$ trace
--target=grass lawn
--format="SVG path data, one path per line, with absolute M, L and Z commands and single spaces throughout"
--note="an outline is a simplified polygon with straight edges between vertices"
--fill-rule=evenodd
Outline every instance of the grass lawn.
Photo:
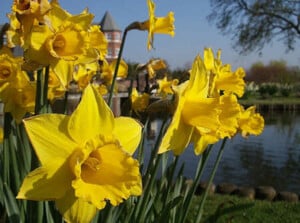
M 299 105 L 300 103 L 300 98 L 298 97 L 276 97 L 264 99 L 254 98 L 250 97 L 249 99 L 241 99 L 238 101 L 242 104 L 250 105 L 254 104 L 255 105 L 263 104 L 267 105 L 278 104 L 288 105 L 289 104 L 294 104 Z
M 300 223 L 300 203 L 275 202 L 263 201 L 255 200 L 255 201 L 231 195 L 223 195 L 215 194 L 208 197 L 204 207 L 204 214 L 201 222 L 206 223 Z M 193 223 L 195 218 L 198 207 L 201 197 L 199 196 L 195 196 L 193 202 L 191 210 L 189 213 L 187 223 Z

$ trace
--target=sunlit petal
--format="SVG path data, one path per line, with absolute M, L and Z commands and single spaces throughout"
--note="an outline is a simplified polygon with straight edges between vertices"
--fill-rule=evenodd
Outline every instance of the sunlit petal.
M 138 146 L 140 141 L 142 128 L 141 124 L 134 120 L 130 118 L 124 117 L 117 117 L 119 118 L 115 118 L 115 127 L 113 132 L 116 137 L 120 142 L 121 145 L 124 150 L 130 154 L 134 153 Z
M 57 164 L 64 163 L 66 158 L 73 152 L 74 148 L 76 148 L 76 144 L 68 137 L 67 132 L 67 125 L 68 117 L 64 115 L 56 114 L 44 114 L 42 115 L 36 116 L 24 120 L 25 127 L 28 134 L 31 142 L 34 148 L 41 163 L 45 165 L 51 160 L 55 159 L 57 162 Z
M 112 112 L 100 94 L 89 84 L 85 89 L 80 103 L 76 109 L 72 114 L 68 123 L 68 130 L 70 135 L 76 142 L 80 143 L 84 143 L 89 139 L 93 138 L 101 132 L 105 133 L 113 131 L 113 116 Z

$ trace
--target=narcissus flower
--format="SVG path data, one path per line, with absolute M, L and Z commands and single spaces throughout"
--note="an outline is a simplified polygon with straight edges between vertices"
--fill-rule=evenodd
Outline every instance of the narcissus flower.
M 14 57 L 10 49 L 5 47 L 3 47 L 0 51 L 0 88 L 3 89 L 3 87 L 10 85 L 15 85 L 13 86 L 17 88 L 22 86 L 23 84 L 23 77 L 27 81 L 29 80 L 27 79 L 26 78 L 26 74 L 25 72 L 21 70 L 21 67 L 23 62 L 23 58 L 21 57 Z
M 80 90 L 84 89 L 91 81 L 92 79 L 96 74 L 99 69 L 99 65 L 98 62 L 91 62 L 93 63 L 78 64 L 76 67 L 75 72 L 73 76 L 75 81 L 76 81 L 78 86 Z
M 1 91 L 0 97 L 2 101 L 4 104 L 4 112 L 9 112 L 15 120 L 17 123 L 21 123 L 22 119 L 25 115 L 27 113 L 32 113 L 34 112 L 35 104 L 35 99 L 36 89 L 34 84 L 24 81 L 24 83 L 21 88 L 17 88 L 12 85 L 8 87 Z
M 211 48 L 206 48 L 204 51 L 204 63 L 207 70 L 210 74 L 211 81 L 210 92 L 210 96 L 215 96 L 221 93 L 229 94 L 232 93 L 236 94 L 238 97 L 242 97 L 246 85 L 244 80 L 245 74 L 244 69 L 240 67 L 234 72 L 232 72 L 230 64 L 222 64 L 221 58 L 221 50 L 218 50 L 216 58 Z
M 8 41 L 10 46 L 16 45 L 20 45 L 26 48 L 28 46 L 23 44 L 26 43 L 26 39 L 30 33 L 33 26 L 44 23 L 44 15 L 52 8 L 48 0 L 14 0 L 12 7 L 12 13 L 9 15 L 11 26 L 8 33 Z
M 25 44 L 27 47 L 25 48 L 24 57 L 28 67 L 38 67 L 49 66 L 59 78 L 64 86 L 69 85 L 70 78 L 65 77 L 71 77 L 74 71 L 74 67 L 78 64 L 91 63 L 104 58 L 106 53 L 107 43 L 103 33 L 96 27 L 91 25 L 94 16 L 86 10 L 77 15 L 72 15 L 65 10 L 61 8 L 57 1 L 51 1 L 51 10 L 44 15 L 45 23 L 34 25 L 31 29 L 30 35 L 25 38 Z
M 135 113 L 136 111 L 136 113 L 145 111 L 145 110 L 149 104 L 150 99 L 150 95 L 146 93 L 144 93 L 140 94 L 136 89 L 137 88 L 133 88 L 132 90 L 131 97 L 132 108 Z
M 174 21 L 175 21 L 173 12 L 169 12 L 167 16 L 165 17 L 155 17 L 155 5 L 153 1 L 151 0 L 147 0 L 149 15 L 149 20 L 146 21 L 142 23 L 140 29 L 143 30 L 148 30 L 148 41 L 147 46 L 148 50 L 152 49 L 153 45 L 153 37 L 155 33 L 160 34 L 165 34 L 170 35 L 173 37 L 175 34 L 174 29 L 175 31 Z
M 23 58 L 21 57 L 14 57 L 11 52 L 5 48 L 0 49 L 0 98 L 4 105 L 4 111 L 10 113 L 16 121 L 18 123 L 20 123 L 22 119 L 27 112 L 33 112 L 35 104 L 35 88 L 34 84 L 30 83 L 27 74 L 21 69 Z
M 172 86 L 176 86 L 177 85 L 179 81 L 176 79 L 172 80 L 168 80 L 166 76 L 162 79 L 158 79 L 157 81 L 159 86 L 158 92 L 157 93 L 162 95 L 163 96 L 167 96 L 167 94 L 172 94 L 175 92 L 172 90 Z
M 242 111 L 242 112 L 241 116 L 239 120 L 239 128 L 241 133 L 243 137 L 247 137 L 250 134 L 256 135 L 260 135 L 262 132 L 264 128 L 264 120 L 262 116 L 258 113 L 255 112 L 255 106 L 251 106 L 245 110 L 243 107 L 241 107 Z
M 104 84 L 109 85 L 112 83 L 113 76 L 115 71 L 117 60 L 114 60 L 110 63 L 109 63 L 105 60 L 104 59 L 103 63 L 101 75 L 101 79 L 103 80 Z M 122 59 L 121 59 L 118 70 L 117 77 L 118 78 L 126 78 L 128 73 L 128 66 L 124 60 Z
M 160 146 L 159 153 L 162 153 L 168 150 L 172 150 L 175 155 L 180 155 L 191 142 L 194 144 L 194 150 L 196 155 L 200 154 L 204 151 L 208 144 L 213 144 L 226 137 L 230 138 L 237 134 L 240 128 L 243 136 L 249 134 L 260 134 L 263 127 L 263 120 L 261 116 L 255 113 L 253 109 L 247 110 L 243 113 L 243 107 L 237 102 L 237 95 L 240 96 L 243 92 L 243 82 L 242 78 L 244 75 L 243 71 L 239 69 L 233 74 L 228 68 L 230 66 L 223 66 L 220 59 L 214 59 L 211 49 L 205 49 L 204 54 L 204 62 L 198 55 L 193 64 L 191 72 L 190 79 L 174 89 L 176 93 L 176 102 L 177 106 L 174 115 Z M 238 83 L 242 83 L 240 86 Z
M 59 114 L 45 114 L 32 117 L 24 120 L 25 127 L 40 162 L 42 166 L 30 172 L 24 180 L 17 197 L 21 199 L 40 200 L 54 200 L 57 207 L 67 222 L 89 222 L 94 216 L 97 209 L 103 209 L 108 201 L 115 206 L 132 195 L 141 195 L 141 178 L 138 161 L 130 157 L 138 146 L 141 136 L 141 125 L 131 118 L 124 117 L 114 118 L 112 113 L 102 97 L 92 86 L 88 85 L 85 89 L 80 103 L 71 116 Z
M 191 141 L 195 126 L 195 122 L 197 122 L 198 128 L 204 131 L 212 131 L 217 129 L 220 124 L 218 117 L 220 110 L 217 110 L 218 100 L 214 98 L 207 98 L 209 86 L 209 76 L 205 69 L 203 62 L 199 56 L 197 56 L 193 64 L 191 72 L 190 80 L 178 86 L 178 88 L 174 88 L 176 92 L 176 98 L 177 106 L 171 123 L 163 139 L 159 148 L 159 154 L 169 150 L 173 151 L 175 155 L 180 155 Z
M 137 68 L 139 71 L 143 70 L 147 70 L 148 76 L 149 74 L 149 79 L 151 79 L 155 78 L 156 74 L 157 71 L 160 70 L 167 68 L 166 64 L 165 64 L 164 60 L 158 59 L 151 59 L 145 64 L 139 64 Z

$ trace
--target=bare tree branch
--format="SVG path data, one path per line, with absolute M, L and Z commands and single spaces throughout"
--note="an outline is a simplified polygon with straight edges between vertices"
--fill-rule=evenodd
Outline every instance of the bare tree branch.
M 288 50 L 293 50 L 295 42 L 300 39 L 300 1 L 298 0 L 291 1 L 283 0 L 211 0 L 212 12 L 207 17 L 209 21 L 215 22 L 216 26 L 225 34 L 230 35 L 235 42 L 234 47 L 241 53 L 248 53 L 255 50 L 260 51 L 265 45 L 270 43 L 275 38 L 280 39 L 286 46 Z

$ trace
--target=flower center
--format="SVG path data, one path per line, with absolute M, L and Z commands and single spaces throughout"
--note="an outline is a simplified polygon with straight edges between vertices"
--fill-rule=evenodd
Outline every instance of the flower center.
M 18 4 L 18 9 L 22 10 L 26 10 L 30 8 L 30 0 L 20 0 Z
M 93 157 L 88 157 L 88 159 L 83 163 L 82 168 L 88 168 L 93 171 L 98 171 L 100 169 L 100 165 L 101 163 L 97 158 Z
M 5 67 L 1 69 L 0 68 L 1 73 L 0 71 L 0 78 L 3 79 L 7 79 L 10 75 L 11 73 L 9 68 Z
M 53 49 L 56 51 L 62 51 L 64 49 L 65 45 L 65 40 L 63 36 L 62 35 L 58 35 L 60 36 L 57 36 L 53 44 Z

